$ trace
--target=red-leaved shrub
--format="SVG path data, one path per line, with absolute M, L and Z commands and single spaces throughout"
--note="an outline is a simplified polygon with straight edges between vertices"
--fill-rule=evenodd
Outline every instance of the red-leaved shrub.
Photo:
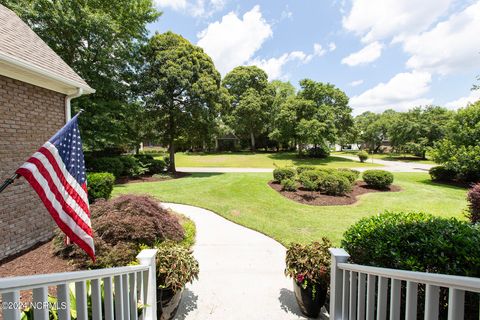
M 91 216 L 97 261 L 93 264 L 82 250 L 77 245 L 65 245 L 64 240 L 64 235 L 60 233 L 55 237 L 54 248 L 56 254 L 71 261 L 79 267 L 101 268 L 124 265 L 134 261 L 141 245 L 153 246 L 157 243 L 167 240 L 178 242 L 184 239 L 184 230 L 177 217 L 170 211 L 160 207 L 158 200 L 148 196 L 125 195 L 109 200 L 99 200 L 91 206 Z
M 469 207 L 467 214 L 466 214 L 472 223 L 475 223 L 480 222 L 480 183 L 476 183 L 468 192 L 467 195 L 467 199 L 469 203 L 468 207 Z

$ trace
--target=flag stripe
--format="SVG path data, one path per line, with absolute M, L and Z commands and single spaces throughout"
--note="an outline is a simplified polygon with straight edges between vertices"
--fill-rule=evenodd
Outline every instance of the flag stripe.
M 26 169 L 30 171 L 35 174 L 38 171 L 43 177 L 45 182 L 48 187 L 50 192 L 52 192 L 56 200 L 60 204 L 66 214 L 67 213 L 77 224 L 81 228 L 90 235 L 92 234 L 90 223 L 88 217 L 86 217 L 87 221 L 86 223 L 79 214 L 66 202 L 64 198 L 65 194 L 61 192 L 62 188 L 58 189 L 48 171 L 43 165 L 37 158 L 32 157 L 21 167 Z
M 46 188 L 47 182 L 38 172 L 33 172 L 25 168 L 20 168 L 16 171 L 23 176 L 27 180 L 37 193 L 53 218 L 62 231 L 76 243 L 95 261 L 93 238 L 82 230 L 63 210 L 61 205 L 56 200 L 52 193 L 45 193 L 44 189 Z
M 59 154 L 57 149 L 54 145 L 47 141 L 39 151 L 43 153 L 42 148 L 46 149 L 51 152 L 47 154 L 44 153 L 47 157 L 51 163 L 57 163 L 58 167 L 56 171 L 59 175 L 62 174 L 65 179 L 78 193 L 83 201 L 88 204 L 88 199 L 87 192 L 81 188 L 79 184 L 76 180 L 68 171 L 65 166 Z M 49 157 L 54 157 L 52 158 Z
M 63 192 L 61 195 L 66 203 L 77 212 L 81 219 L 88 225 L 90 225 L 89 210 L 88 206 L 84 202 L 80 197 L 80 195 L 75 191 L 71 185 L 67 183 L 63 176 L 64 175 L 59 175 L 57 170 L 55 170 L 48 158 L 44 155 L 50 151 L 43 149 L 44 153 L 39 152 L 36 152 L 27 162 L 32 162 L 32 159 L 38 159 L 41 163 L 48 173 L 49 177 L 53 182 L 58 190 L 64 190 L 68 193 Z M 42 173 L 46 179 L 45 174 Z M 82 188 L 79 186 L 80 190 Z

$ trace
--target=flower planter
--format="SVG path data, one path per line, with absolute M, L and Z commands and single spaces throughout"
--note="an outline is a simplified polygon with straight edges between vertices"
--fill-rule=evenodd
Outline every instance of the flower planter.
M 183 289 L 175 293 L 170 289 L 157 289 L 157 320 L 172 320 L 175 316 L 181 301 Z
M 323 288 L 318 285 L 315 285 L 315 289 L 314 291 L 313 286 L 309 285 L 304 289 L 296 280 L 293 280 L 294 285 L 294 289 L 296 300 L 303 314 L 311 318 L 317 318 L 320 312 L 321 308 L 325 303 L 327 291 L 326 288 Z

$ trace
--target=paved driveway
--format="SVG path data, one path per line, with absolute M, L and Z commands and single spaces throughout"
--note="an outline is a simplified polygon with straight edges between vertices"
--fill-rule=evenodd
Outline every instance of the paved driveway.
M 189 217 L 195 222 L 197 229 L 196 243 L 194 247 L 194 255 L 198 259 L 200 267 L 199 280 L 186 286 L 176 319 L 217 320 L 286 320 L 305 319 L 298 308 L 292 289 L 292 280 L 285 277 L 283 273 L 285 266 L 285 249 L 282 245 L 265 235 L 233 223 L 208 210 L 186 205 L 167 203 L 164 206 Z

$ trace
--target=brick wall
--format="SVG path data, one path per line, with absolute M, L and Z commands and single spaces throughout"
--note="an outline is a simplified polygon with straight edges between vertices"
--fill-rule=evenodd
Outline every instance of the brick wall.
M 64 104 L 64 95 L 9 78 L 0 76 L 0 178 L 1 182 L 12 174 L 33 153 L 59 129 L 63 126 L 65 121 Z M 0 260 L 50 238 L 55 227 L 53 220 L 44 207 L 37 195 L 24 179 L 20 178 L 0 194 Z

